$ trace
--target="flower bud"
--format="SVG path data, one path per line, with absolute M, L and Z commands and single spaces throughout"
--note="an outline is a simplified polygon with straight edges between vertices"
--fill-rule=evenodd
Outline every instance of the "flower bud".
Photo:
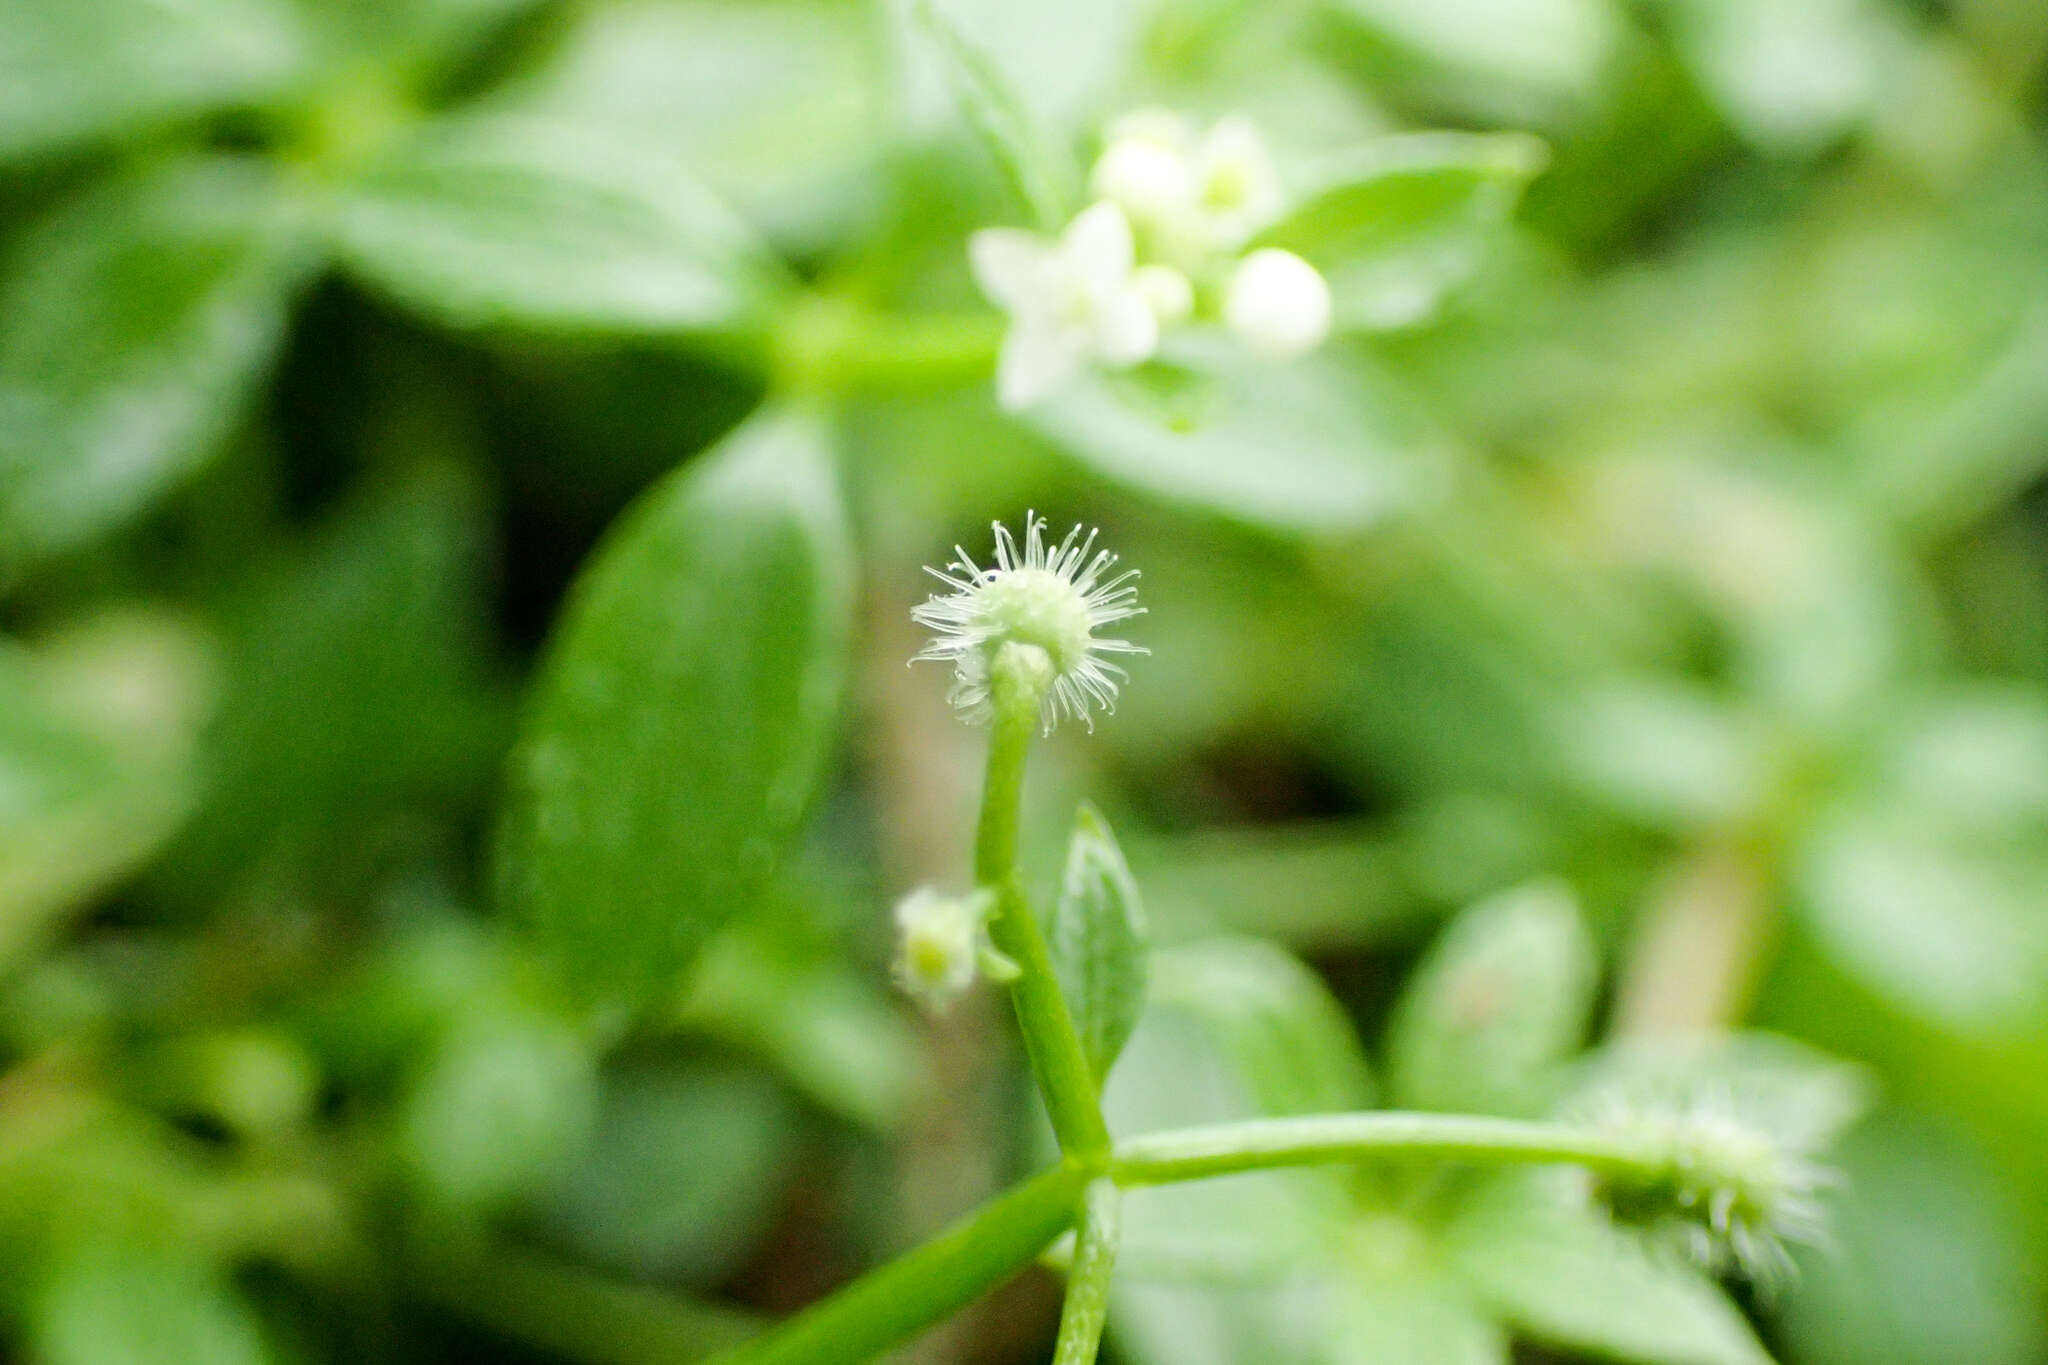
M 1168 222 L 1185 213 L 1194 196 L 1194 178 L 1185 156 L 1173 146 L 1146 136 L 1125 136 L 1112 141 L 1098 158 L 1090 177 L 1090 189 L 1098 197 L 1120 205 L 1136 223 L 1149 224 Z
M 1333 304 L 1328 285 L 1317 270 L 1292 252 L 1266 247 L 1248 254 L 1236 268 L 1227 287 L 1223 315 L 1228 326 L 1251 350 L 1277 358 L 1290 358 L 1314 349 L 1329 334 Z
M 986 907 L 986 897 L 951 897 L 922 886 L 899 901 L 893 912 L 899 943 L 892 973 L 903 990 L 931 1012 L 941 1011 L 969 988 L 975 979 Z

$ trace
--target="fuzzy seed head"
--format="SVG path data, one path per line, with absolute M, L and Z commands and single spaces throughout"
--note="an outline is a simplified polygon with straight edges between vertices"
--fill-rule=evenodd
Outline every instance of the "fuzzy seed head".
M 1092 730 L 1092 712 L 1112 712 L 1124 671 L 1103 655 L 1147 653 L 1141 646 L 1099 634 L 1106 627 L 1144 613 L 1136 601 L 1136 570 L 1116 571 L 1117 555 L 1095 549 L 1096 532 L 1076 525 L 1057 545 L 1047 545 L 1045 521 L 1028 512 L 1022 546 L 1003 524 L 995 523 L 994 565 L 984 568 L 960 546 L 945 569 L 926 569 L 951 591 L 933 596 L 912 611 L 913 619 L 936 633 L 915 659 L 951 662 L 955 675 L 949 699 L 972 722 L 986 722 L 994 712 L 992 689 L 999 658 L 1007 674 L 1024 678 L 1039 701 L 1041 723 L 1048 733 L 1062 716 L 1079 719 Z

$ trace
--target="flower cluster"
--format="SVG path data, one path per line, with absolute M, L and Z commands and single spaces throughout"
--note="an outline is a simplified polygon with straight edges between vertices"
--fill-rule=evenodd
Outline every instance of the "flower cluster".
M 986 569 L 958 545 L 954 560 L 942 569 L 925 570 L 952 591 L 934 595 L 911 612 L 914 620 L 937 633 L 914 660 L 947 661 L 955 667 L 950 699 L 972 723 L 986 721 L 993 715 L 992 670 L 1000 650 L 1018 651 L 1037 664 L 1043 675 L 1037 690 L 1043 727 L 1048 733 L 1063 714 L 1092 727 L 1091 709 L 1113 711 L 1122 669 L 1100 657 L 1106 654 L 1141 654 L 1148 651 L 1123 639 L 1097 637 L 1099 629 L 1144 613 L 1136 601 L 1136 570 L 1115 571 L 1118 556 L 1095 548 L 1096 532 L 1077 525 L 1056 545 L 1047 545 L 1044 519 L 1028 512 L 1021 549 L 1007 527 L 995 522 L 994 564 Z
M 1021 229 L 993 228 L 975 233 L 969 244 L 970 262 L 980 287 L 1012 320 L 998 368 L 998 398 L 1006 408 L 1019 409 L 1050 396 L 1088 364 L 1124 369 L 1152 358 L 1169 329 L 1195 321 L 1218 321 L 1262 356 L 1291 357 L 1315 348 L 1330 330 L 1331 296 L 1324 278 L 1300 256 L 1272 247 L 1246 249 L 1286 206 L 1281 183 L 1256 129 L 1244 117 L 1225 117 L 1201 135 L 1180 115 L 1153 108 L 1117 120 L 1089 178 L 1093 201 L 1052 241 Z

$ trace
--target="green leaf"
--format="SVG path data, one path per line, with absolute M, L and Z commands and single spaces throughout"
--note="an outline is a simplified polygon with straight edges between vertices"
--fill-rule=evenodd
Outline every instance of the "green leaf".
M 10 966 L 42 940 L 65 911 L 83 905 L 161 845 L 191 805 L 198 782 L 192 754 L 205 698 L 209 659 L 202 641 L 171 622 L 131 614 L 83 623 L 34 652 L 0 644 L 0 966 Z
M 757 417 L 711 453 L 654 487 L 614 528 L 580 577 L 542 665 L 511 771 L 498 859 L 503 897 L 570 977 L 595 994 L 631 997 L 671 982 L 713 930 L 756 905 L 821 774 L 830 740 L 848 626 L 852 571 L 826 431 L 811 417 L 782 413 Z
M 1197 376 L 1185 412 L 1130 401 L 1106 380 L 1091 378 L 1028 413 L 1026 420 L 1062 449 L 1105 475 L 1159 497 L 1250 524 L 1297 532 L 1334 532 L 1374 524 L 1432 494 L 1448 450 L 1443 438 L 1386 375 L 1327 356 L 1286 364 L 1221 363 Z
M 1772 757 L 1756 727 L 1722 698 L 1699 686 L 1663 678 L 1619 680 L 1589 688 L 1558 713 L 1554 743 L 1569 779 L 1616 810 L 1653 826 L 1684 829 L 1735 822 L 1754 814 L 1772 790 Z
M 839 243 L 874 198 L 881 150 L 873 131 L 882 91 L 872 52 L 874 15 L 862 6 L 821 6 L 804 0 L 629 0 L 574 10 L 547 64 L 493 102 L 526 112 L 614 124 L 677 147 L 691 168 L 773 241 L 815 250 Z
M 1604 1222 L 1586 1206 L 1580 1187 L 1568 1170 L 1524 1171 L 1498 1179 L 1463 1209 L 1445 1233 L 1446 1255 L 1487 1304 L 1536 1341 L 1654 1365 L 1767 1365 L 1769 1358 L 1739 1311 L 1711 1281 L 1676 1258 L 1654 1252 Z
M 1046 920 L 1045 930 L 1056 973 L 1098 1084 L 1105 1080 L 1143 1010 L 1147 972 L 1147 927 L 1137 886 L 1105 820 L 1091 805 L 1081 806 L 1069 842 L 1061 890 Z
M 190 908 L 207 906 L 242 889 L 252 875 L 328 895 L 338 890 L 337 870 L 358 866 L 367 833 L 395 821 L 417 829 L 424 811 L 469 807 L 488 789 L 509 729 L 509 697 L 493 675 L 486 629 L 489 508 L 473 474 L 454 460 L 433 459 L 386 476 L 332 513 L 301 554 L 265 575 L 234 620 L 223 698 L 205 750 L 210 776 L 202 806 L 158 872 L 156 886 Z
M 1935 1365 L 1963 1359 L 1981 1365 L 2020 1365 L 2036 1356 L 2048 1324 L 2030 1287 L 2037 1282 L 2015 1210 L 2027 1202 L 2012 1189 L 2005 1170 L 1991 1166 L 1942 1124 L 1886 1116 L 1852 1133 L 1838 1156 L 1844 1179 L 1830 1203 L 1828 1245 L 1803 1255 L 1776 1314 L 1794 1359 L 1818 1365 Z
M 40 155 L 141 130 L 158 123 L 278 95 L 304 67 L 305 37 L 294 9 L 278 0 L 60 0 L 0 0 L 0 161 Z
M 1353 1266 L 1338 1280 L 1334 1291 L 1339 1305 L 1332 1315 L 1330 1347 L 1322 1359 L 1333 1365 L 1498 1365 L 1508 1359 L 1507 1340 L 1499 1325 L 1457 1280 L 1427 1266 L 1401 1266 L 1384 1270 L 1369 1266 Z
M 1381 45 L 1386 56 L 1431 85 L 1446 85 L 1466 108 L 1512 122 L 1551 113 L 1557 104 L 1588 100 L 1598 92 L 1605 67 L 1627 28 L 1612 0 L 1463 0 L 1452 6 L 1425 0 L 1339 0 L 1338 10 L 1363 27 Z
M 2037 1010 L 2048 997 L 2048 872 L 2037 846 L 1974 847 L 1932 827 L 1924 815 L 1869 802 L 1826 815 L 1806 841 L 1794 875 L 1806 924 L 1821 946 L 1841 967 L 1896 1004 L 1918 1015 L 1957 1028 L 1977 1030 L 2014 1024 Z
M 1379 329 L 1410 325 L 1433 313 L 1446 295 L 1474 274 L 1513 213 L 1524 187 L 1545 165 L 1545 147 L 1533 138 L 1512 134 L 1426 133 L 1389 137 L 1324 170 L 1319 187 L 1306 194 L 1288 216 L 1264 234 L 1264 243 L 1290 250 L 1313 262 L 1330 279 L 1338 326 Z
M 783 1093 L 757 1074 L 716 1066 L 658 1067 L 641 1065 L 608 1077 L 595 1131 L 579 1157 L 546 1192 L 536 1211 L 545 1230 L 580 1258 L 639 1280 L 715 1284 L 743 1264 L 774 1214 L 777 1195 L 799 1149 L 790 1142 L 797 1113 Z
M 340 208 L 335 233 L 344 264 L 376 288 L 450 326 L 540 333 L 658 335 L 740 331 L 757 325 L 781 278 L 774 264 L 737 218 L 660 146 L 636 141 L 616 129 L 541 118 L 494 115 L 446 121 L 369 174 Z
M 1053 139 L 995 61 L 976 45 L 935 0 L 911 0 L 916 23 L 929 37 L 942 62 L 948 82 L 965 116 L 1040 229 L 1049 232 L 1059 230 L 1073 211 L 1072 158 L 1059 152 Z
M 433 64 L 459 58 L 494 26 L 535 5 L 538 0 L 352 0 L 341 6 L 314 0 L 298 0 L 310 10 L 310 20 L 322 27 L 338 64 L 356 62 L 370 67 L 399 68 Z
M 444 1036 L 406 1095 L 400 1115 L 399 1152 L 428 1198 L 461 1206 L 494 1206 L 543 1185 L 577 1152 L 591 1124 L 596 1102 L 595 1067 L 585 1043 L 565 1021 L 529 1007 L 485 1001 Z
M 808 1099 L 849 1122 L 880 1131 L 892 1131 L 903 1117 L 917 1083 L 918 1041 L 884 991 L 879 977 L 841 955 L 802 941 L 785 923 L 758 916 L 728 926 L 706 946 L 687 982 L 676 1016 L 682 1026 L 748 1050 L 773 1065 Z
M 263 1365 L 269 1358 L 254 1314 L 214 1268 L 195 1259 L 189 1248 L 151 1246 L 141 1241 L 116 1244 L 91 1241 L 62 1255 L 33 1303 L 28 1324 L 34 1359 L 42 1365 Z
M 1867 0 L 1808 0 L 1791 6 L 1771 0 L 1663 0 L 1675 48 L 1738 132 L 1765 150 L 1788 154 L 1809 153 L 1872 115 L 1908 78 L 1903 70 L 1908 36 L 1886 8 Z
M 1278 1115 L 1360 1109 L 1369 1105 L 1373 1085 L 1351 1021 L 1314 971 L 1276 945 L 1252 939 L 1217 939 L 1161 951 L 1153 963 L 1153 997 L 1158 1008 L 1180 1012 L 1195 1020 L 1234 1061 L 1258 1114 Z
M 232 428 L 283 339 L 291 296 L 306 272 L 299 217 L 272 178 L 251 163 L 216 159 L 181 163 L 103 186 L 30 230 L 0 277 L 0 443 L 0 581 L 38 557 L 73 547 L 131 517 L 197 467 Z
M 1564 1062 L 1582 1045 L 1599 982 L 1596 957 L 1569 889 L 1558 883 L 1538 883 L 1480 902 L 1453 921 L 1417 971 L 1395 1013 L 1390 1032 L 1388 1085 L 1401 1107 L 1530 1116 L 1544 1111 L 1557 1093 Z

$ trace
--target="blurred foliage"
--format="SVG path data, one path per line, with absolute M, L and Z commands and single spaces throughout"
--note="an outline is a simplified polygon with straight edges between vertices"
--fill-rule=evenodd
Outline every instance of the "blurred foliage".
M 904 673 L 919 566 L 1028 505 L 1101 524 L 1145 578 L 1144 659 L 1113 722 L 1048 744 L 1026 811 L 1031 857 L 1057 868 L 1082 789 L 1113 817 L 1084 816 L 1064 885 L 1162 940 L 1145 1013 L 1118 942 L 1068 945 L 1117 1128 L 1377 1103 L 1524 1115 L 1572 1100 L 1630 1038 L 1751 1022 L 1773 1030 L 1816 1102 L 1869 1081 L 1879 1107 L 1846 1141 L 1833 1247 L 1739 1314 L 1705 1277 L 1643 1252 L 1548 1176 L 1290 1171 L 1133 1196 L 1110 1349 L 1126 1362 L 1499 1361 L 1507 1347 L 1698 1365 L 2042 1361 L 2048 1342 L 2048 11 L 2035 0 L 1075 0 L 857 4 L 839 0 L 0 0 L 0 1329 L 9 1356 L 61 1365 L 511 1358 L 632 1364 L 693 1359 L 914 1241 L 1034 1155 L 1016 1060 L 985 1010 L 926 1025 L 887 993 L 884 904 L 915 880 L 958 881 L 974 758 L 930 675 Z M 1151 103 L 1258 119 L 1298 205 L 1270 237 L 1326 266 L 1343 336 L 1298 365 L 1252 365 L 1198 346 L 1013 417 L 998 412 L 964 236 L 1069 194 L 1108 117 Z M 1029 1293 L 933 1346 L 925 1359 L 1043 1359 L 1052 1318 Z

